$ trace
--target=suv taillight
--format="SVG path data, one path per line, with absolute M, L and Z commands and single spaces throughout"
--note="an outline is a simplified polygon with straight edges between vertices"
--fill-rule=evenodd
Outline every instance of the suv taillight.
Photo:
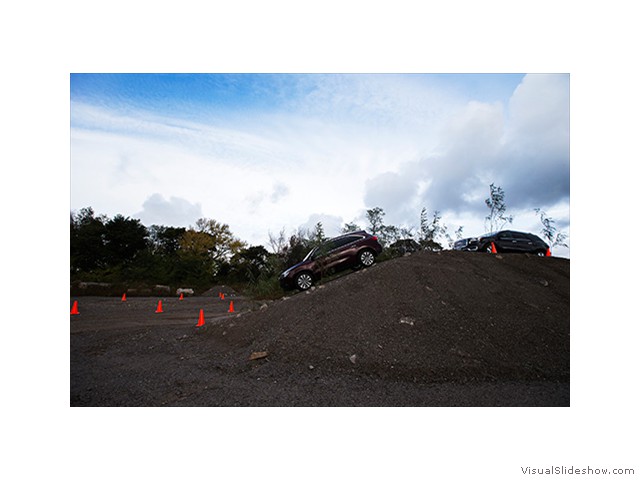
M 372 235 L 372 239 L 375 241 L 379 240 L 378 239 L 378 237 L 374 235 L 373 237 Z

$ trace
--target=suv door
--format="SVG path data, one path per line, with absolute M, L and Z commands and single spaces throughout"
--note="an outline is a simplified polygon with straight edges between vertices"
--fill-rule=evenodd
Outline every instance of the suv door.
M 497 237 L 497 248 L 505 252 L 510 252 L 517 251 L 517 241 L 514 237 L 512 232 L 508 231 L 504 231 L 499 233 Z
M 355 243 L 360 237 L 353 235 L 349 236 L 343 237 L 332 241 L 332 247 L 328 255 L 325 269 L 335 271 L 340 270 L 349 266 L 355 261 L 355 252 L 351 251 Z
M 548 246 L 541 238 L 533 234 L 526 234 L 529 239 L 531 243 L 531 251 L 534 252 L 543 252 L 547 250 Z
M 524 234 L 513 232 L 513 236 L 515 240 L 515 249 L 520 252 L 524 252 L 533 251 L 534 248 L 532 240 Z

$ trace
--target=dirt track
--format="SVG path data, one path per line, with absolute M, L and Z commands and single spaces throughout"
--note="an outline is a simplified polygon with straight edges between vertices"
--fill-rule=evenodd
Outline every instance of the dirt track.
M 219 300 L 217 288 L 197 297 L 171 298 L 138 297 L 122 302 L 120 298 L 78 297 L 80 315 L 71 315 L 71 406 L 569 406 L 569 260 L 521 255 L 493 255 L 461 252 L 421 253 L 394 260 L 324 283 L 314 290 L 269 303 L 252 301 L 226 291 L 226 300 Z M 204 311 L 206 326 L 196 327 L 200 308 Z M 163 313 L 154 313 L 159 299 L 163 302 Z M 235 313 L 228 313 L 230 300 L 234 301 Z

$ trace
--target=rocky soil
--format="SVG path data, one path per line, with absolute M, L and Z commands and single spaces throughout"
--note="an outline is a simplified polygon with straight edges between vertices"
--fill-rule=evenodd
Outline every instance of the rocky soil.
M 440 253 L 422 252 L 386 262 L 324 282 L 306 293 L 288 293 L 278 301 L 262 302 L 243 297 L 221 285 L 202 295 L 184 298 L 137 297 L 124 300 L 112 297 L 76 297 L 80 314 L 70 316 L 71 378 L 70 406 L 569 406 L 570 353 L 569 348 L 569 260 L 561 258 L 448 251 Z M 206 325 L 196 327 L 202 309 Z M 162 313 L 156 313 L 158 301 L 162 301 Z M 235 312 L 228 312 L 232 300 Z

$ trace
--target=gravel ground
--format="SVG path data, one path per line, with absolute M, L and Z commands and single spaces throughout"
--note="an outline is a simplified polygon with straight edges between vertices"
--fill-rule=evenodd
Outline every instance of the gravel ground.
M 70 315 L 71 349 L 71 406 L 569 406 L 569 259 L 524 255 L 497 255 L 447 251 L 439 254 L 424 252 L 389 261 L 323 283 L 307 293 L 290 294 L 274 302 L 261 302 L 245 298 L 220 285 L 202 295 L 183 299 L 140 297 L 126 299 L 102 297 L 77 297 L 80 315 Z M 195 327 L 202 309 L 206 325 Z M 162 301 L 163 313 L 155 313 L 158 301 Z M 234 313 L 228 313 L 231 300 L 234 304 Z M 219 299 L 218 292 L 225 292 L 225 300 Z

